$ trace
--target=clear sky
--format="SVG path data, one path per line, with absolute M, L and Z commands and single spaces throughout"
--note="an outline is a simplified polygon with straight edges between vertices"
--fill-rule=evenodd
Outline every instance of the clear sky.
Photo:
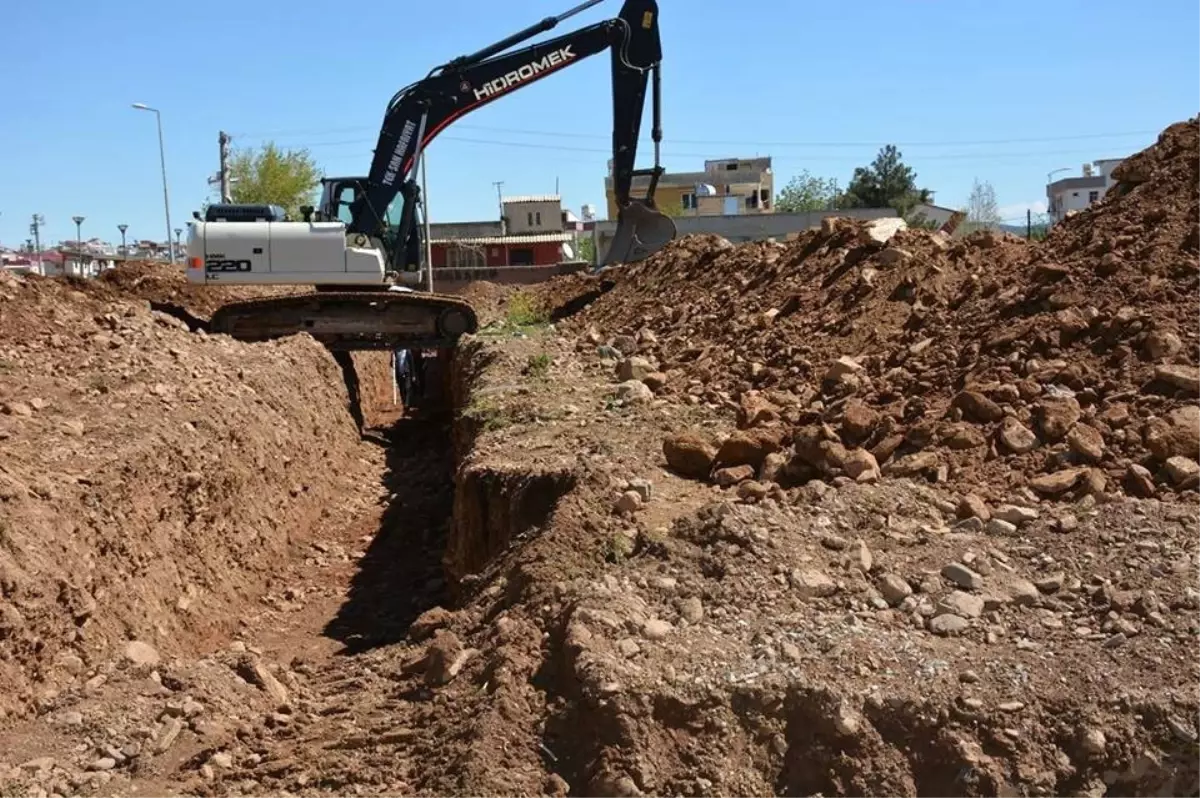
M 1055 169 L 1129 154 L 1152 143 L 1159 129 L 1200 112 L 1200 4 L 1193 0 L 1021 0 L 1002 4 L 864 0 L 819 3 L 789 0 L 659 0 L 664 52 L 664 166 L 673 171 L 699 170 L 703 158 L 771 155 L 778 188 L 802 168 L 844 183 L 886 143 L 894 143 L 941 205 L 964 204 L 975 177 L 992 183 L 1005 216 L 1023 219 L 1026 206 L 1044 210 L 1046 174 Z M 126 222 L 132 238 L 165 236 L 155 115 L 129 107 L 140 101 L 162 109 L 172 224 L 179 228 L 210 194 L 206 179 L 216 171 L 218 129 L 234 134 L 234 146 L 254 146 L 271 137 L 284 147 L 308 146 L 328 174 L 366 174 L 384 108 L 393 93 L 437 65 L 571 6 L 576 0 L 494 3 L 475 0 L 242 3 L 42 0 L 3 3 L 0 22 L 10 57 L 0 83 L 0 243 L 15 247 L 27 238 L 30 213 L 45 215 L 44 242 L 74 237 L 73 215 L 84 215 L 83 234 L 119 242 L 116 224 Z M 600 54 L 482 108 L 449 127 L 429 149 L 429 196 L 432 221 L 491 219 L 497 214 L 495 181 L 504 181 L 504 194 L 551 193 L 557 183 L 567 208 L 593 203 L 603 212 L 611 117 L 607 55 Z M 560 26 L 563 33 L 616 14 L 621 0 L 609 0 Z M 648 102 L 639 166 L 650 165 Z

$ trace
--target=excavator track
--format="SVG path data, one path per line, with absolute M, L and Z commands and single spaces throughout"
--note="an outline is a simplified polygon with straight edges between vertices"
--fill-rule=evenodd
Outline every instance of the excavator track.
M 381 349 L 452 349 L 462 335 L 474 333 L 478 328 L 477 316 L 471 305 L 457 296 L 418 292 L 392 292 L 376 290 L 334 290 L 272 297 L 226 304 L 214 313 L 209 324 L 210 332 L 249 342 L 266 341 L 305 332 L 332 350 L 342 351 Z

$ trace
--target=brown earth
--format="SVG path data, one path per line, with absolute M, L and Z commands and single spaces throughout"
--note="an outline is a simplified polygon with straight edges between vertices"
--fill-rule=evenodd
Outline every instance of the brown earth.
M 163 270 L 115 275 L 97 283 L 32 279 L 0 285 L 0 794 L 49 794 L 1034 795 L 1200 795 L 1199 593 L 1197 586 L 1196 398 L 1185 379 L 1196 366 L 1196 122 L 1189 122 L 1125 165 L 1122 189 L 1036 246 L 983 234 L 956 243 L 911 230 L 876 245 L 865 227 L 838 221 L 785 246 L 685 239 L 645 264 L 546 285 L 547 325 L 524 293 L 487 285 L 468 288 L 486 326 L 457 350 L 452 367 L 454 418 L 405 419 L 391 403 L 384 355 L 354 359 L 369 436 L 357 434 L 343 372 L 311 338 L 248 346 L 188 328 L 177 315 L 203 317 L 218 303 Z

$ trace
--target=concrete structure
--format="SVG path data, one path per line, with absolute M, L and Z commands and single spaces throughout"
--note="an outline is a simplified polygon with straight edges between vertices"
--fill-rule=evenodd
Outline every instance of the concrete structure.
M 656 187 L 655 200 L 657 205 L 670 215 L 680 217 L 772 214 L 774 210 L 774 191 L 773 174 L 770 157 L 707 159 L 703 171 L 672 173 L 666 173 L 660 178 Z M 608 219 L 615 220 L 618 214 L 613 190 L 612 164 L 609 160 L 609 174 L 605 179 L 605 187 Z M 636 198 L 645 196 L 649 183 L 649 177 L 634 177 L 632 195 Z
M 708 233 L 721 236 L 734 243 L 768 239 L 785 240 L 807 230 L 820 226 L 822 219 L 829 217 L 842 217 L 863 220 L 897 217 L 898 213 L 892 208 L 820 211 L 801 213 L 776 213 L 751 215 L 701 216 L 674 218 L 679 237 L 694 234 Z M 617 224 L 615 219 L 594 222 L 597 258 L 602 256 L 611 244 Z
M 910 217 L 915 218 L 924 217 L 924 219 L 938 227 L 940 227 L 950 220 L 956 212 L 955 209 L 939 206 L 929 203 L 919 203 L 911 210 Z
M 1080 176 L 1064 178 L 1047 184 L 1048 211 L 1052 224 L 1059 222 L 1070 212 L 1082 210 L 1101 199 L 1115 182 L 1112 177 L 1112 170 L 1125 159 L 1122 158 L 1099 160 L 1082 165 Z
M 560 195 L 510 196 L 502 200 L 503 218 L 496 221 L 430 223 L 430 249 L 432 266 L 436 269 L 484 269 L 507 266 L 551 266 L 573 258 L 577 251 L 578 222 L 574 215 L 562 209 Z

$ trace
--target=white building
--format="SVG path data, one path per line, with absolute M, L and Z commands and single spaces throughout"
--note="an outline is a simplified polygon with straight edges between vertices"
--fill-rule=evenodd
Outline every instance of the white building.
M 507 233 L 511 235 L 553 233 L 563 232 L 563 224 L 561 200 L 560 195 L 506 196 L 502 202 L 507 229 Z
M 1095 162 L 1082 164 L 1081 176 L 1064 178 L 1047 184 L 1048 211 L 1052 224 L 1059 222 L 1070 212 L 1082 210 L 1101 199 L 1115 183 L 1112 177 L 1112 170 L 1125 159 L 1121 158 L 1096 160 Z

